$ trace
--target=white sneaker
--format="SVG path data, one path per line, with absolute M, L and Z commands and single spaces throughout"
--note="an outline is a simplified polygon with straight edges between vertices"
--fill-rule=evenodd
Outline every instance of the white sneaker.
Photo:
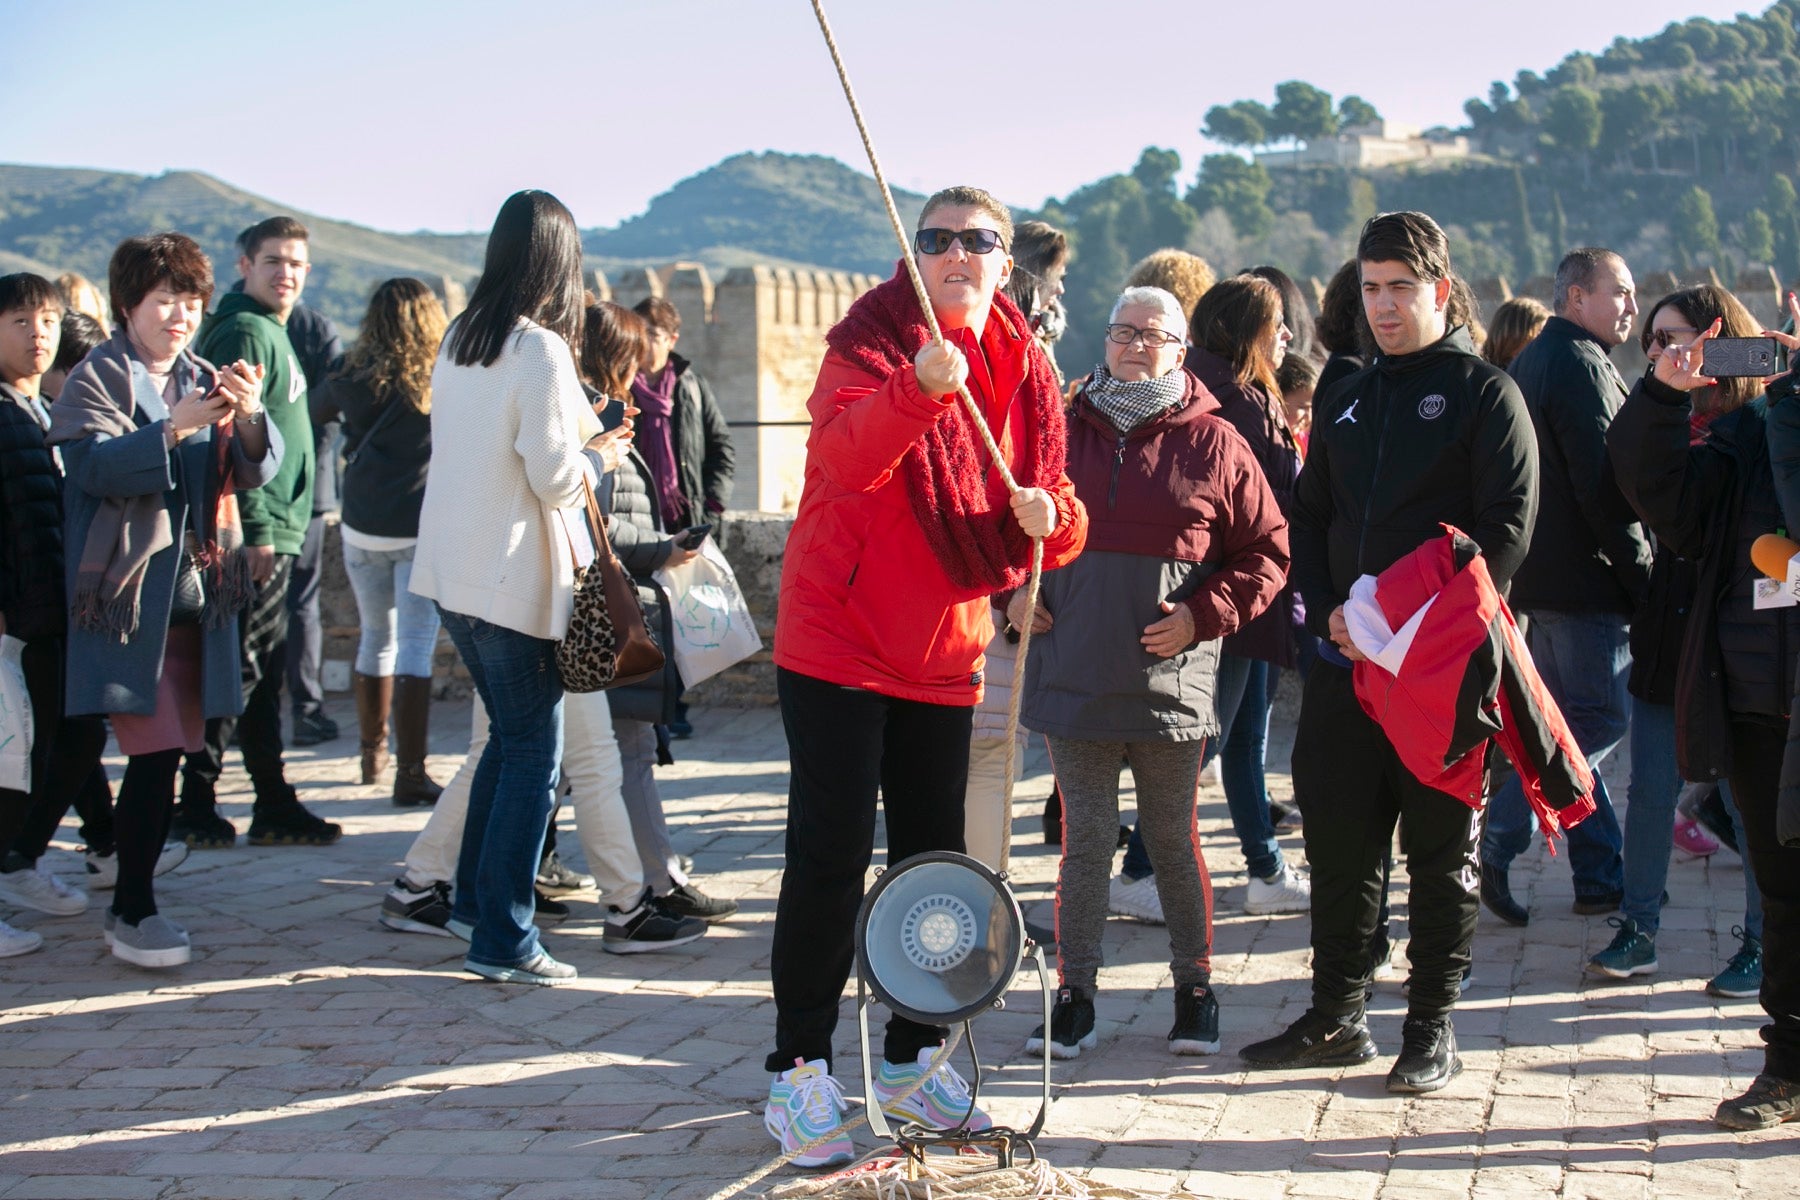
M 1281 872 L 1271 879 L 1265 880 L 1252 876 L 1248 885 L 1245 912 L 1254 915 L 1309 912 L 1311 908 L 1311 886 L 1309 877 L 1291 866 L 1284 864 Z
M 22 955 L 41 948 L 43 938 L 36 932 L 18 929 L 0 920 L 0 958 Z
M 71 916 L 84 912 L 89 904 L 86 892 L 69 885 L 51 873 L 40 863 L 36 868 L 0 873 L 0 901 L 55 916 Z
M 1121 874 L 1112 879 L 1109 888 L 1109 912 L 1156 925 L 1166 924 L 1154 874 L 1139 880 L 1132 880 Z
M 116 885 L 118 870 L 117 852 L 101 855 L 90 852 L 85 853 L 87 876 L 85 881 L 88 889 L 97 891 L 113 889 Z M 160 877 L 181 864 L 187 858 L 190 851 L 186 843 L 177 841 L 170 841 L 165 843 L 153 869 L 153 877 Z

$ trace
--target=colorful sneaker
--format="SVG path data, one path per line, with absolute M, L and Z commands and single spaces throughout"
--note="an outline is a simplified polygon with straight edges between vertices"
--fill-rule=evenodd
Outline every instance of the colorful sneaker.
M 840 1086 L 821 1059 L 806 1061 L 796 1059 L 794 1068 L 774 1076 L 764 1114 L 764 1128 L 781 1144 L 784 1154 L 793 1154 L 792 1164 L 807 1168 L 834 1166 L 850 1162 L 855 1156 L 854 1144 L 842 1128 L 842 1115 L 847 1109 Z
M 1065 1060 L 1078 1058 L 1082 1050 L 1093 1048 L 1097 1043 L 1095 1007 L 1092 998 L 1079 988 L 1065 987 L 1058 991 L 1052 1014 L 1049 1047 L 1052 1058 Z M 1040 1024 L 1026 1042 L 1026 1053 L 1040 1056 L 1045 1048 L 1045 1030 Z
M 1135 881 L 1121 874 L 1112 879 L 1109 888 L 1109 912 L 1148 923 L 1159 925 L 1166 924 L 1154 874 Z
M 1266 880 L 1253 876 L 1249 880 L 1244 910 L 1250 915 L 1265 915 L 1310 912 L 1312 896 L 1310 878 L 1286 863 L 1274 877 Z
M 1590 958 L 1587 967 L 1588 973 L 1619 979 L 1629 978 L 1636 975 L 1654 973 L 1659 968 L 1653 936 L 1641 931 L 1632 918 L 1609 918 L 1607 923 L 1618 930 L 1608 947 Z
M 1766 1073 L 1758 1075 L 1744 1095 L 1721 1102 L 1715 1113 L 1716 1123 L 1727 1130 L 1757 1130 L 1770 1128 L 1800 1118 L 1800 1082 L 1787 1080 Z
M 1750 935 L 1740 926 L 1734 926 L 1731 933 L 1741 941 L 1741 948 L 1729 961 L 1725 968 L 1706 985 L 1705 991 L 1710 995 L 1737 999 L 1758 997 L 1763 979 L 1763 957 L 1760 939 Z
M 1175 1022 L 1168 1037 L 1171 1052 L 1178 1055 L 1208 1055 L 1217 1053 L 1221 1045 L 1219 1030 L 1219 1007 L 1215 992 L 1209 985 L 1203 984 L 1177 990 L 1175 998 L 1176 1006 Z
M 444 937 L 455 936 L 446 928 L 451 912 L 451 884 L 447 881 L 435 881 L 421 888 L 414 888 L 404 875 L 397 879 L 384 898 L 378 919 L 381 925 L 397 931 Z
M 1675 821 L 1673 831 L 1673 844 L 1676 850 L 1690 859 L 1706 858 L 1721 849 L 1721 843 L 1692 817 L 1678 816 Z
M 965 1129 L 976 1131 L 992 1128 L 992 1121 L 987 1114 L 973 1105 L 969 1085 L 947 1061 L 927 1076 L 926 1072 L 939 1047 L 921 1048 L 916 1063 L 896 1065 L 883 1060 L 878 1066 L 873 1083 L 875 1093 L 884 1113 L 898 1120 L 917 1123 L 933 1129 Z M 892 1099 L 918 1084 L 912 1094 L 900 1100 Z
M 42 936 L 33 931 L 21 930 L 0 920 L 0 958 L 22 955 L 39 949 L 43 943 Z
M 87 874 L 85 884 L 89 890 L 108 890 L 116 887 L 118 868 L 116 850 L 101 854 L 87 849 L 84 853 Z M 190 848 L 183 842 L 171 840 L 166 842 L 153 869 L 153 877 L 160 877 L 181 864 L 189 856 Z
M 16 906 L 55 916 L 71 916 L 84 912 L 89 904 L 86 892 L 69 885 L 50 872 L 43 863 L 7 872 L 0 872 L 0 901 Z

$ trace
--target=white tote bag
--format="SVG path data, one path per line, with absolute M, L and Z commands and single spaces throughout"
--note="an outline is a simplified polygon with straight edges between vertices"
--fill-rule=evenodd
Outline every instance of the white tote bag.
M 23 674 L 21 658 L 24 642 L 14 636 L 0 636 L 0 788 L 29 792 L 31 784 L 31 750 L 33 742 L 33 713 Z
M 703 541 L 699 555 L 679 566 L 659 568 L 652 576 L 667 592 L 673 630 L 673 654 L 684 688 L 694 686 L 758 652 L 763 646 L 730 564 L 710 536 Z

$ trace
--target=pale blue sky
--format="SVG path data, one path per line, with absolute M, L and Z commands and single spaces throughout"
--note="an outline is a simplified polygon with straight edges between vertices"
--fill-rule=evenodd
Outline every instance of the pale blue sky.
M 300 0 L 296 3 L 0 0 L 0 35 L 14 69 L 0 140 L 0 161 L 100 167 L 146 173 L 191 167 L 312 212 L 394 230 L 486 228 L 501 199 L 521 186 L 545 187 L 561 195 L 584 226 L 616 224 L 676 181 L 738 151 L 770 149 L 864 161 L 807 0 L 436 0 Z M 1723 20 L 1756 1 L 1649 0 L 1605 5 L 1578 0 L 1510 0 L 1506 3 L 1100 3 L 1084 0 L 830 0 L 827 6 L 891 179 L 921 192 L 953 182 L 982 184 L 1014 204 L 1033 205 L 1130 164 L 1147 143 L 1179 149 L 1187 178 L 1207 148 L 1197 129 L 1208 106 L 1245 97 L 1271 99 L 1275 82 L 1296 78 L 1369 99 L 1389 117 L 1422 125 L 1462 123 L 1461 102 L 1523 68 L 1545 70 L 1572 49 L 1600 50 L 1617 35 L 1640 36 L 1695 14 Z

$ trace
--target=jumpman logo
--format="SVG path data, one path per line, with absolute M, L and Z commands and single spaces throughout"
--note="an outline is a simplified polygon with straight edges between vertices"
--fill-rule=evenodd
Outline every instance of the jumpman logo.
M 1341 413 L 1334 423 L 1344 423 L 1346 420 L 1352 423 L 1357 423 L 1355 415 L 1355 410 L 1360 401 L 1359 396 L 1350 406 Z

